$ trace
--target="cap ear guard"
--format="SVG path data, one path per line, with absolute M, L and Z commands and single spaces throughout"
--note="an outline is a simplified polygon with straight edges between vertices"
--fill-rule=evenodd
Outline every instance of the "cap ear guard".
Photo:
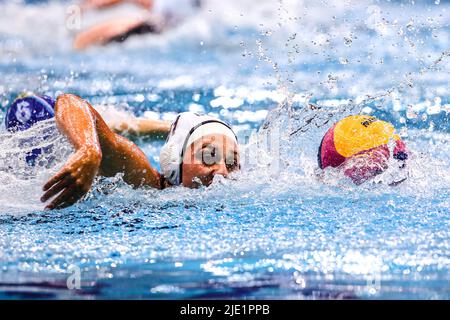
M 167 142 L 162 148 L 160 152 L 160 165 L 163 176 L 173 185 L 176 185 L 180 184 L 181 177 L 179 177 L 179 167 L 181 163 L 181 156 L 179 152 L 179 148 L 176 143 L 172 142 Z
M 22 131 L 28 129 L 37 122 L 49 119 L 54 117 L 54 100 L 47 96 L 41 96 L 26 92 L 19 95 L 8 108 L 5 115 L 5 126 L 8 131 Z
M 175 133 L 175 132 L 180 116 L 179 114 L 173 123 L 172 123 L 170 131 L 165 143 L 160 152 L 160 165 L 162 173 L 165 179 L 169 181 L 173 185 L 177 185 L 181 183 L 181 179 L 178 175 L 178 169 L 181 162 L 181 157 L 179 148 L 177 143 L 171 139 Z

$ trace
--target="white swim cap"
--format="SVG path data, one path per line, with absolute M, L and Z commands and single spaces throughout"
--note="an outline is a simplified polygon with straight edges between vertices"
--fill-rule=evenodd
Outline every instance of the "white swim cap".
M 204 136 L 214 134 L 219 134 L 224 135 L 237 142 L 237 138 L 234 132 L 228 125 L 221 121 L 212 117 L 189 112 L 185 112 L 179 114 L 173 123 L 165 145 L 162 148 L 160 154 L 160 165 L 163 176 L 173 185 L 180 185 L 182 181 L 181 173 L 184 154 L 185 150 L 194 142 Z

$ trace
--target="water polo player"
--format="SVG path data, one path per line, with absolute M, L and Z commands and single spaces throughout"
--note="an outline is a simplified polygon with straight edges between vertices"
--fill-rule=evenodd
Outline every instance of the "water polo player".
M 24 131 L 30 128 L 38 122 L 50 119 L 54 117 L 54 108 L 55 102 L 51 97 L 34 95 L 34 94 L 25 93 L 17 97 L 9 107 L 7 110 L 5 118 L 5 123 L 6 129 L 10 132 Z M 36 148 L 26 153 L 25 159 L 30 165 L 34 165 L 35 161 L 43 152 L 47 151 L 40 148 Z
M 111 43 L 124 42 L 130 37 L 138 35 L 151 34 L 159 34 L 165 31 L 173 28 L 179 25 L 189 17 L 192 16 L 201 8 L 202 0 L 84 0 L 81 5 L 82 12 L 84 13 L 84 24 L 88 24 L 87 28 L 76 36 L 73 44 L 74 48 L 81 50 L 94 45 L 106 45 Z M 94 19 L 94 23 L 90 27 L 89 18 L 86 19 L 86 14 Z M 106 15 L 106 19 L 101 18 L 102 15 Z M 127 7 L 125 11 L 123 7 Z
M 5 126 L 7 130 L 12 133 L 19 131 L 27 130 L 37 123 L 43 121 L 53 118 L 54 114 L 55 100 L 49 96 L 43 95 L 38 95 L 30 92 L 26 92 L 18 96 L 7 109 L 5 117 Z M 120 114 L 113 118 L 109 119 L 108 126 L 113 130 L 119 133 L 125 133 L 132 136 L 139 136 L 143 135 L 155 138 L 165 138 L 170 128 L 170 122 L 134 117 L 129 115 Z M 26 153 L 26 162 L 33 166 L 40 155 L 47 152 L 51 152 L 50 147 L 36 148 Z M 33 142 L 24 139 L 25 148 L 29 148 L 28 145 Z M 45 135 L 41 140 L 46 140 Z
M 44 193 L 40 201 L 45 202 L 54 197 L 47 209 L 60 208 L 72 205 L 87 193 L 90 189 L 94 179 L 98 175 L 110 177 L 122 172 L 125 182 L 135 187 L 146 186 L 161 189 L 171 186 L 182 185 L 188 187 L 196 187 L 200 185 L 209 185 L 216 175 L 226 176 L 240 167 L 237 139 L 232 129 L 226 123 L 211 117 L 188 113 L 181 113 L 171 126 L 167 141 L 161 151 L 160 159 L 162 174 L 152 167 L 145 155 L 133 142 L 113 132 L 108 126 L 97 111 L 87 102 L 79 97 L 69 94 L 63 94 L 57 98 L 55 106 L 55 118 L 59 131 L 66 136 L 75 149 L 75 153 L 71 156 L 65 164 L 43 187 Z
M 322 169 L 329 167 L 338 167 L 343 169 L 344 174 L 352 180 L 355 184 L 360 184 L 369 179 L 381 173 L 387 169 L 391 153 L 389 146 L 391 140 L 393 144 L 392 157 L 400 162 L 399 166 L 404 167 L 408 156 L 404 142 L 400 138 L 395 132 L 394 126 L 387 122 L 379 120 L 374 117 L 361 115 L 347 117 L 334 124 L 325 134 L 319 147 L 318 158 L 319 167 Z M 402 182 L 404 179 L 392 183 L 395 184 Z

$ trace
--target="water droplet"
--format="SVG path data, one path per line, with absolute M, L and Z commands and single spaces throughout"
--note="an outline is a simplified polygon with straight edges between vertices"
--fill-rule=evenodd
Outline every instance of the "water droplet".
M 352 39 L 347 37 L 344 37 L 344 39 L 345 45 L 350 46 L 352 45 Z
M 414 20 L 412 19 L 410 19 L 406 26 L 406 28 L 410 31 L 414 30 Z
M 412 119 L 417 118 L 417 114 L 414 112 L 413 107 L 412 105 L 408 105 L 406 109 L 406 116 L 408 119 Z
M 426 121 L 428 119 L 428 115 L 425 113 L 423 113 L 421 117 L 422 122 L 423 121 Z

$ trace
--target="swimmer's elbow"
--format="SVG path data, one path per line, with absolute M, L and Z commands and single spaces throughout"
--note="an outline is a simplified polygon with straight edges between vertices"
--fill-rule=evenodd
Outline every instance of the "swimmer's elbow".
M 65 101 L 72 99 L 82 100 L 80 99 L 82 98 L 77 95 L 70 93 L 63 93 L 58 96 L 57 101 L 60 100 L 67 100 Z
M 84 100 L 80 97 L 73 94 L 61 94 L 57 99 L 55 105 L 55 120 L 59 131 L 67 136 L 71 142 L 80 147 L 87 141 L 94 143 L 98 143 L 98 138 L 96 125 L 99 119 L 94 110 L 87 101 Z
M 55 112 L 62 111 L 62 110 L 67 108 L 75 103 L 78 103 L 83 100 L 78 96 L 73 94 L 65 93 L 60 95 L 59 95 L 56 100 L 55 107 Z

